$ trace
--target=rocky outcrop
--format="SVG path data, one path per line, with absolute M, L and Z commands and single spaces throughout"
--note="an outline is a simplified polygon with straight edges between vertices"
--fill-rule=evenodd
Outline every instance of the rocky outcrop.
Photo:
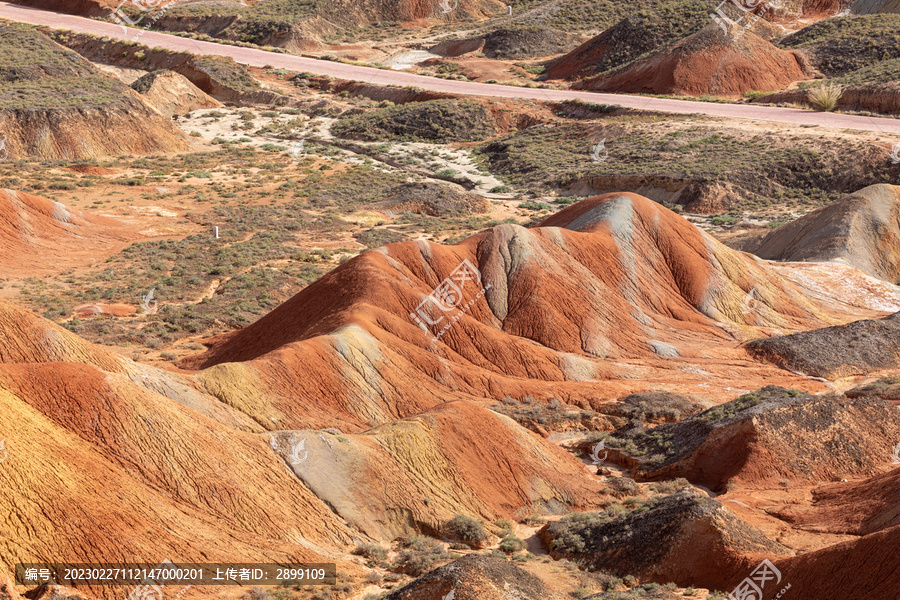
M 733 33 L 742 31 L 742 26 L 733 26 L 726 34 L 717 24 L 711 24 L 696 33 L 642 60 L 637 61 L 617 70 L 578 82 L 573 88 L 595 91 L 662 94 L 738 96 L 750 90 L 763 91 L 779 90 L 796 81 L 808 78 L 812 74 L 806 71 L 805 60 L 793 52 L 781 50 L 750 31 L 743 32 L 735 42 Z
M 748 352 L 759 359 L 769 361 L 787 369 L 813 376 L 831 379 L 864 374 L 900 365 L 900 312 L 880 320 L 867 319 L 843 325 L 805 331 L 783 336 L 775 336 L 751 341 L 746 344 Z
M 507 600 L 511 598 L 522 598 L 548 600 L 561 600 L 561 597 L 552 591 L 536 576 L 505 559 L 491 556 L 469 555 L 432 571 L 388 595 L 386 600 L 434 600 L 440 598 L 452 598 L 456 600 Z
M 40 9 L 79 15 L 88 17 L 103 16 L 108 14 L 120 4 L 117 0 L 17 0 L 15 3 Z
M 872 475 L 886 461 L 893 438 L 900 440 L 900 410 L 888 401 L 877 398 L 848 398 L 841 396 L 814 396 L 799 391 L 769 386 L 680 421 L 648 429 L 635 421 L 613 433 L 604 440 L 610 459 L 632 468 L 636 477 L 655 480 L 683 477 L 696 484 L 720 491 L 729 481 L 739 481 L 748 485 L 771 485 L 783 479 L 810 481 L 830 481 L 846 475 Z
M 760 238 L 751 238 L 739 245 L 740 249 L 769 260 L 815 262 L 837 261 L 850 265 L 874 277 L 893 283 L 900 281 L 900 186 L 877 184 L 846 196 L 839 201 L 779 227 Z
M 149 49 L 90 35 L 53 32 L 54 39 L 93 61 L 123 67 L 154 71 L 161 70 L 173 71 L 183 76 L 203 92 L 221 102 L 243 105 L 269 105 L 282 106 L 292 104 L 292 99 L 278 93 L 263 89 L 246 71 L 243 66 L 226 57 L 206 56 L 199 57 L 186 53 Z
M 442 3 L 425 0 L 334 0 L 320 6 L 317 15 L 343 27 L 359 27 L 373 23 L 394 21 L 405 22 L 412 22 L 430 19 L 450 20 L 454 21 L 484 18 L 505 13 L 506 5 L 500 0 L 462 0 L 446 3 L 447 11 Z
M 491 208 L 491 203 L 481 196 L 461 190 L 456 187 L 444 184 L 430 183 L 408 183 L 389 190 L 390 197 L 377 207 L 382 210 L 388 210 L 396 213 L 409 212 L 434 216 L 463 216 L 488 212 Z
M 887 83 L 883 84 L 843 87 L 836 107 L 841 110 L 864 112 L 865 111 L 895 115 L 900 114 L 900 83 Z M 788 90 L 754 98 L 752 102 L 764 104 L 799 104 L 811 106 L 808 90 Z M 895 58 L 895 62 L 900 63 Z
M 900 13 L 900 0 L 853 0 L 850 9 L 853 14 L 861 14 Z
M 163 116 L 142 100 L 141 96 L 120 82 L 101 73 L 82 57 L 53 42 L 41 33 L 17 24 L 0 25 L 3 35 L 3 51 L 17 57 L 16 62 L 0 68 L 0 128 L 6 137 L 5 147 L 10 158 L 69 159 L 90 158 L 116 155 L 187 151 L 193 147 L 188 137 Z
M 638 510 L 615 515 L 605 513 L 572 515 L 556 522 L 548 523 L 539 533 L 554 557 L 575 560 L 590 570 L 610 572 L 621 577 L 630 575 L 642 582 L 675 583 L 683 586 L 697 585 L 714 589 L 724 589 L 749 564 L 748 555 L 791 555 L 791 550 L 768 538 L 759 530 L 743 521 L 719 502 L 688 487 L 672 495 L 650 499 Z
M 580 79 L 594 76 L 605 71 L 622 66 L 639 57 L 691 34 L 709 24 L 708 10 L 698 4 L 695 9 L 685 9 L 686 13 L 676 20 L 668 16 L 631 16 L 623 20 L 564 55 L 549 62 L 545 73 L 548 79 Z
M 166 117 L 179 116 L 187 114 L 195 110 L 222 107 L 222 103 L 209 96 L 190 82 L 187 78 L 177 73 L 169 71 L 156 71 L 143 76 L 130 86 L 143 95 L 146 101 Z

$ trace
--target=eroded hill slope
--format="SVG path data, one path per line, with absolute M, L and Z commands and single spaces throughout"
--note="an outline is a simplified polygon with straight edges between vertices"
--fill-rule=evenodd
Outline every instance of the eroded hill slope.
M 169 120 L 145 102 L 138 93 L 117 80 L 102 74 L 81 56 L 57 44 L 35 30 L 20 24 L 0 23 L 0 129 L 4 134 L 9 158 L 37 157 L 44 159 L 71 159 L 128 154 L 185 151 L 193 147 L 188 137 Z

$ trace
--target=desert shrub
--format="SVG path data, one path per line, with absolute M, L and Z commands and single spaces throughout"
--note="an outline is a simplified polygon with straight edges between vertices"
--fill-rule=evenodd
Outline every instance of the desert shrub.
M 50 189 L 55 190 L 71 190 L 76 189 L 77 186 L 75 182 L 57 181 L 56 182 L 52 182 L 49 186 Z
M 610 477 L 605 483 L 610 489 L 610 494 L 618 497 L 633 496 L 639 494 L 640 490 L 636 483 L 633 479 L 626 477 Z
M 653 492 L 666 495 L 674 493 L 686 486 L 690 485 L 689 481 L 684 478 L 677 478 L 672 480 L 667 480 L 651 483 L 649 487 Z
M 385 549 L 375 544 L 361 543 L 354 549 L 353 554 L 363 556 L 377 564 L 382 564 L 386 562 L 387 557 L 387 553 Z
M 561 520 L 562 527 L 558 530 L 557 535 L 552 542 L 553 549 L 566 554 L 580 554 L 590 549 L 589 533 L 591 528 L 609 521 L 608 516 L 595 513 L 576 513 Z
M 829 84 L 817 87 L 809 91 L 809 101 L 812 107 L 819 111 L 830 112 L 834 110 L 837 106 L 842 94 L 842 88 L 836 85 Z
M 483 104 L 473 100 L 452 100 L 447 99 L 410 103 L 371 110 L 362 114 L 344 115 L 332 126 L 332 132 L 336 137 L 383 142 L 387 140 L 406 141 L 421 141 L 441 143 L 482 140 L 496 133 L 496 125 L 490 112 Z
M 507 554 L 511 554 L 523 550 L 526 546 L 524 541 L 518 538 L 511 536 L 505 538 L 500 542 L 499 547 L 501 551 Z
M 392 567 L 394 571 L 405 573 L 416 577 L 430 571 L 440 560 L 445 560 L 449 557 L 440 543 L 433 539 L 418 535 L 413 535 L 402 542 L 404 549 L 399 552 Z
M 479 546 L 488 540 L 488 535 L 480 521 L 462 515 L 457 515 L 449 521 L 446 527 L 446 533 L 452 537 L 473 546 Z
M 513 533 L 513 529 L 514 525 L 510 520 L 502 519 L 495 522 L 495 525 L 499 527 L 501 531 L 499 535 L 502 538 L 507 537 Z

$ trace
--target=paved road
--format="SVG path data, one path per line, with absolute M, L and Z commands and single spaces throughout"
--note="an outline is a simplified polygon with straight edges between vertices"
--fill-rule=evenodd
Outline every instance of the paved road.
M 723 104 L 612 94 L 528 88 L 446 80 L 393 71 L 377 69 L 195 40 L 151 31 L 124 28 L 114 24 L 8 4 L 0 1 L 0 18 L 120 39 L 136 39 L 143 44 L 199 54 L 227 56 L 238 62 L 260 67 L 270 65 L 274 67 L 381 85 L 414 86 L 433 91 L 464 95 L 556 101 L 575 99 L 598 103 L 617 104 L 625 107 L 680 114 L 696 113 L 713 116 L 852 129 L 875 132 L 891 136 L 886 142 L 894 141 L 894 135 L 900 137 L 900 120 L 817 112 L 805 110 L 738 104 Z

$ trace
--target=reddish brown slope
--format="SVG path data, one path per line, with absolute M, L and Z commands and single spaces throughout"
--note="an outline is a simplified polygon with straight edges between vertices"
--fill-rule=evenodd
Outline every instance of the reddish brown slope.
M 0 275 L 9 277 L 36 276 L 48 272 L 59 272 L 74 266 L 91 262 L 99 255 L 106 256 L 121 247 L 136 236 L 131 228 L 113 219 L 94 215 L 71 209 L 59 203 L 22 192 L 0 189 Z
M 0 472 L 0 486 L 10 491 L 0 499 L 3 514 L 19 513 L 31 526 L 22 529 L 14 519 L 0 525 L 8 551 L 0 571 L 17 561 L 69 560 L 79 562 L 158 560 L 166 555 L 180 560 L 267 561 L 322 561 L 321 552 L 346 551 L 350 542 L 370 535 L 384 540 L 413 532 L 439 532 L 454 515 L 461 514 L 490 522 L 533 512 L 594 508 L 605 499 L 598 480 L 575 457 L 504 417 L 468 402 L 455 403 L 357 435 L 318 431 L 284 431 L 289 415 L 263 411 L 257 423 L 191 389 L 192 379 L 131 363 L 9 303 L 0 301 L 0 425 L 8 454 Z M 262 399 L 250 398 L 244 408 L 248 414 L 271 409 Z M 144 544 L 140 537 L 158 528 L 163 532 Z M 260 436 L 263 427 L 282 430 Z
M 716 24 L 711 24 L 693 35 L 646 58 L 614 72 L 580 82 L 572 87 L 591 91 L 665 94 L 739 96 L 748 90 L 769 91 L 779 90 L 796 81 L 808 78 L 800 59 L 795 53 L 781 50 L 751 32 L 744 32 L 736 42 Z
M 636 477 L 655 480 L 686 478 L 694 484 L 721 492 L 728 483 L 759 488 L 773 488 L 783 481 L 802 482 L 834 481 L 849 476 L 869 476 L 884 468 L 893 439 L 900 439 L 900 410 L 888 401 L 873 397 L 851 399 L 834 395 L 811 395 L 772 386 L 761 389 L 678 422 L 647 430 L 635 422 L 614 432 L 608 444 L 612 460 L 631 467 Z
M 588 472 L 583 463 L 552 443 L 528 431 L 507 418 L 466 401 L 449 403 L 421 414 L 375 428 L 360 435 L 342 435 L 318 431 L 279 432 L 272 435 L 272 445 L 289 461 L 294 448 L 302 448 L 309 458 L 292 465 L 299 478 L 338 515 L 361 531 L 376 538 L 391 539 L 417 531 L 441 532 L 448 521 L 459 513 L 489 522 L 503 518 L 516 519 L 533 512 L 595 508 L 606 499 L 599 480 Z
M 900 469 L 894 468 L 892 470 L 863 481 L 835 484 L 813 491 L 814 499 L 812 506 L 796 505 L 790 506 L 776 513 L 776 516 L 789 522 L 795 527 L 813 531 L 819 531 L 857 535 L 865 535 L 894 527 L 900 526 L 900 512 L 897 505 L 900 500 Z M 886 460 L 888 453 L 886 447 L 881 451 Z
M 220 403 L 210 396 L 202 393 L 190 379 L 181 377 L 170 372 L 134 362 L 107 348 L 92 344 L 63 328 L 26 310 L 4 300 L 0 300 L 0 363 L 6 364 L 25 363 L 50 363 L 59 362 L 87 364 L 109 373 L 123 375 L 136 384 L 199 412 L 229 427 L 246 431 L 263 431 L 262 427 L 244 414 Z
M 802 0 L 800 3 L 800 9 L 802 16 L 811 17 L 819 16 L 826 17 L 835 15 L 851 5 L 852 0 Z
M 609 194 L 584 201 L 557 214 L 530 230 L 514 225 L 501 225 L 452 247 L 416 241 L 394 244 L 366 253 L 335 270 L 250 327 L 237 332 L 189 363 L 202 368 L 227 362 L 252 360 L 294 342 L 309 340 L 353 324 L 373 323 L 428 349 L 432 339 L 409 316 L 435 287 L 466 259 L 480 270 L 485 302 L 478 302 L 438 341 L 465 357 L 486 364 L 466 346 L 487 343 L 500 332 L 536 341 L 548 349 L 599 356 L 647 356 L 654 353 L 646 338 L 653 336 L 679 336 L 677 329 L 689 329 L 713 339 L 725 337 L 713 330 L 715 321 L 747 326 L 804 327 L 825 318 L 812 302 L 789 298 L 795 290 L 754 261 L 723 246 L 673 212 L 639 195 Z M 743 314 L 743 296 L 757 283 L 772 288 L 771 298 L 764 296 L 759 315 Z M 519 376 L 536 375 L 535 370 L 514 361 L 501 367 Z M 469 283 L 467 300 L 478 294 L 473 281 Z M 428 330 L 436 335 L 446 319 Z M 530 346 L 530 354 L 542 355 L 544 351 Z
M 749 239 L 740 248 L 769 260 L 822 262 L 831 261 L 843 262 L 880 279 L 893 283 L 900 281 L 900 186 L 884 184 L 870 186 L 846 196 L 839 201 L 777 228 L 761 238 Z
M 481 19 L 505 11 L 505 4 L 500 0 L 449 0 L 445 5 L 451 9 L 445 13 L 444 4 L 437 0 L 331 0 L 322 5 L 318 12 L 323 17 L 335 23 L 358 26 L 364 24 L 387 21 L 413 22 L 428 19 L 439 18 L 457 20 L 471 18 Z
M 195 143 L 167 118 L 145 102 L 139 94 L 116 79 L 104 74 L 80 55 L 58 44 L 35 29 L 18 23 L 0 21 L 0 35 L 3 39 L 4 52 L 15 58 L 0 64 L 0 89 L 3 93 L 0 114 L 0 131 L 4 132 L 6 150 L 10 158 L 68 159 L 130 154 L 189 151 Z
M 897 557 L 897 549 L 900 545 L 900 525 L 886 530 L 868 535 L 857 540 L 842 543 L 820 550 L 773 562 L 783 575 L 781 586 L 791 585 L 790 590 L 785 594 L 784 598 L 814 598 L 818 600 L 844 600 L 851 598 L 878 600 L 900 600 L 900 562 Z M 735 585 L 741 582 L 736 580 Z
M 323 561 L 323 555 L 310 548 L 347 547 L 352 533 L 284 465 L 261 436 L 233 431 L 184 406 L 87 365 L 49 363 L 37 365 L 0 365 L 0 427 L 5 439 L 5 459 L 0 470 L 0 511 L 11 516 L 0 523 L 5 550 L 0 569 L 9 573 L 15 562 L 157 562 L 166 556 L 188 561 Z M 119 590 L 108 587 L 90 590 L 97 596 L 120 599 Z

